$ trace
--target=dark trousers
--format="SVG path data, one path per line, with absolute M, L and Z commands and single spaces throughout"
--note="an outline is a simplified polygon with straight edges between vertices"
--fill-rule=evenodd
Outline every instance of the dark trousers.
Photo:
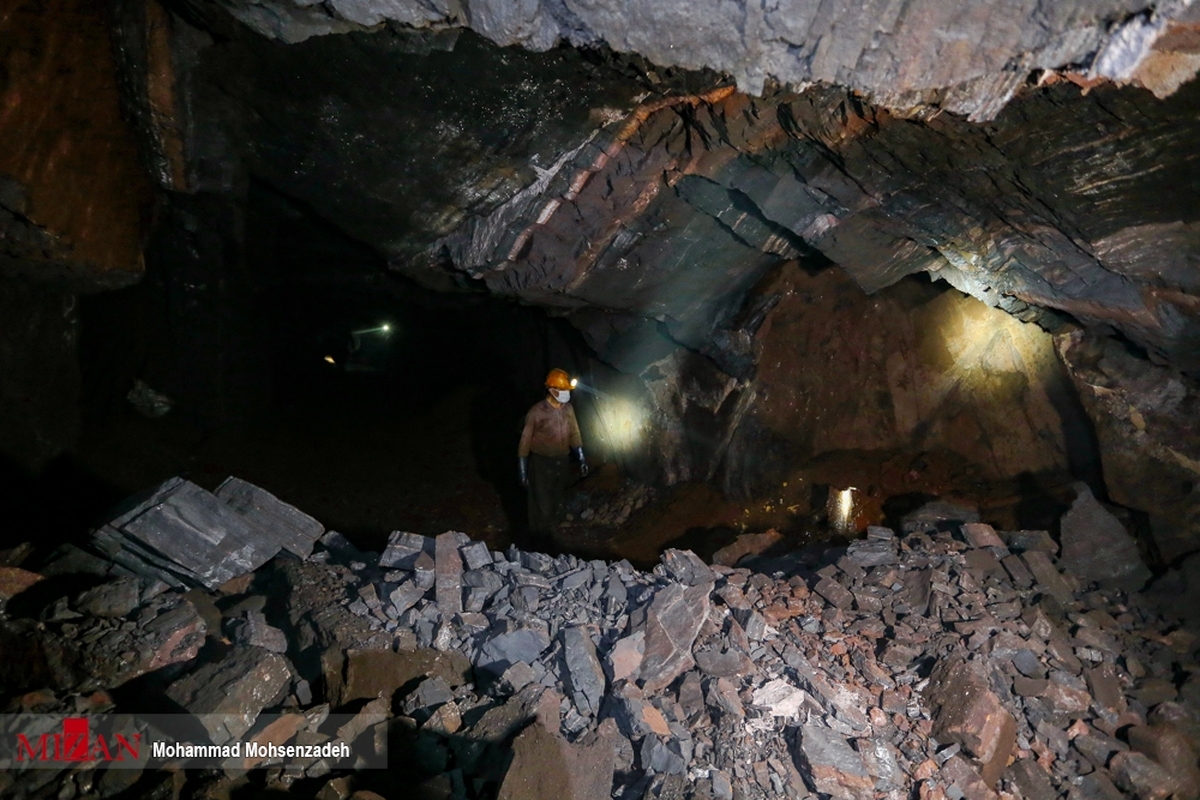
M 565 501 L 569 472 L 569 462 L 567 458 L 554 458 L 533 454 L 529 455 L 529 477 L 528 496 L 530 533 L 548 536 L 557 528 L 565 513 Z

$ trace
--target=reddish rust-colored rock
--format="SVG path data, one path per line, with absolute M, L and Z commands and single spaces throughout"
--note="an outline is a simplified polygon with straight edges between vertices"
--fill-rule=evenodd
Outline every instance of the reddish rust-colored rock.
M 0 601 L 7 600 L 24 591 L 44 578 L 39 574 L 15 567 L 0 566 Z
M 613 732 L 602 727 L 599 733 L 585 740 L 571 744 L 540 722 L 535 722 L 523 731 L 512 743 L 513 759 L 500 789 L 499 800 L 607 800 L 611 795 L 615 756 Z
M 714 552 L 711 560 L 713 564 L 734 567 L 741 558 L 749 555 L 757 555 L 763 553 L 783 539 L 783 535 L 773 529 L 760 533 L 751 533 L 739 535 L 733 543 Z
M 1164 768 L 1177 781 L 1177 800 L 1193 800 L 1200 795 L 1200 770 L 1197 766 L 1197 755 L 1184 734 L 1171 724 L 1162 722 L 1151 725 L 1132 726 L 1128 731 L 1127 737 L 1133 749 L 1150 757 Z
M 959 789 L 966 800 L 996 800 L 997 794 L 990 788 L 990 784 L 963 759 L 958 756 L 953 756 L 943 765 L 940 775 L 941 782 Z
M 442 653 L 429 649 L 406 652 L 394 652 L 383 650 L 360 650 L 352 649 L 343 654 L 339 651 L 327 653 L 323 658 L 325 673 L 327 699 L 335 708 L 355 700 L 383 697 L 391 698 L 397 689 L 416 678 L 428 676 L 441 676 L 451 686 L 462 685 L 470 669 L 469 662 L 458 652 Z
M 936 670 L 924 697 L 935 707 L 933 736 L 941 741 L 960 743 L 981 765 L 980 773 L 987 786 L 993 787 L 1006 766 L 1015 744 L 1016 722 L 989 687 L 987 679 L 978 663 L 956 660 L 943 665 Z
M 1133 792 L 1142 800 L 1163 800 L 1181 789 L 1178 782 L 1169 770 L 1141 752 L 1127 751 L 1118 753 L 1112 757 L 1109 767 L 1119 785 L 1127 791 Z
M 802 773 L 812 781 L 813 787 L 818 793 L 840 800 L 871 800 L 874 796 L 874 781 L 867 772 L 861 756 L 838 734 L 830 729 L 815 725 L 803 725 L 800 730 L 795 752 L 795 760 Z

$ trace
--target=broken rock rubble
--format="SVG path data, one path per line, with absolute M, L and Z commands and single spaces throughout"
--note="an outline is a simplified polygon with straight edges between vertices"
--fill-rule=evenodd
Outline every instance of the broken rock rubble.
M 381 555 L 361 552 L 335 533 L 324 533 L 306 558 L 282 544 L 256 577 L 185 599 L 164 574 L 186 585 L 239 570 L 219 540 L 209 555 L 183 547 L 188 567 L 132 543 L 119 563 L 139 577 L 110 580 L 44 612 L 61 641 L 97 625 L 107 632 L 133 618 L 176 620 L 143 650 L 177 672 L 164 691 L 179 706 L 209 715 L 214 739 L 253 734 L 259 713 L 287 711 L 291 737 L 370 737 L 387 728 L 399 759 L 436 797 L 741 798 L 824 796 L 839 798 L 1014 798 L 1195 797 L 1200 723 L 1200 677 L 1195 636 L 1156 615 L 1139 595 L 1062 571 L 1054 541 L 1043 533 L 995 531 L 953 505 L 925 509 L 906 521 L 904 536 L 880 527 L 814 565 L 774 558 L 768 574 L 737 565 L 705 564 L 689 551 L 668 551 L 655 569 L 518 550 L 497 552 L 454 532 L 432 538 L 397 531 Z M 354 781 L 312 764 L 271 774 L 281 788 L 300 777 L 324 778 L 330 796 L 345 797 Z M 353 724 L 318 734 L 323 714 L 364 704 Z M 200 664 L 196 653 L 206 633 L 228 639 Z M 143 512 L 167 515 L 161 490 Z M 269 591 L 284 610 L 271 610 L 258 592 Z M 92 682 L 118 679 L 91 665 Z M 272 518 L 296 519 L 275 508 Z

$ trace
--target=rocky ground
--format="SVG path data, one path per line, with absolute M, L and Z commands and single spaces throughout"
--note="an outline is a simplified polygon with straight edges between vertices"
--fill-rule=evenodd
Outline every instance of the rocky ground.
M 497 552 L 457 531 L 430 537 L 396 531 L 382 553 L 362 552 L 340 535 L 254 486 L 232 478 L 212 493 L 177 478 L 126 504 L 84 544 L 40 559 L 31 545 L 0 554 L 0 699 L 4 712 L 184 711 L 203 716 L 210 738 L 270 736 L 300 743 L 386 741 L 389 770 L 332 771 L 328 762 L 229 764 L 226 769 L 127 771 L 86 762 L 68 769 L 0 772 L 0 794 L 16 797 L 227 798 L 280 790 L 321 798 L 748 798 L 817 796 L 839 798 L 1188 798 L 1200 796 L 1200 638 L 1160 612 L 1172 599 L 1142 588 L 1150 577 L 1125 529 L 1082 486 L 1056 541 L 1043 531 L 995 531 L 966 508 L 936 502 L 907 517 L 900 532 L 876 526 L 847 547 L 756 556 L 776 538 L 753 534 L 704 562 L 689 551 L 667 550 L 652 571 L 627 564 L 519 551 Z M 1187 589 L 1187 574 L 1166 576 L 1173 593 Z M 331 731 L 330 712 L 353 715 Z

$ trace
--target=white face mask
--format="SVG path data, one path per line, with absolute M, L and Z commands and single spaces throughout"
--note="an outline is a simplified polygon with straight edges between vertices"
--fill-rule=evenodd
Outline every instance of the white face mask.
M 570 398 L 570 392 L 565 390 L 559 390 L 554 392 L 555 399 L 560 403 L 567 403 Z

